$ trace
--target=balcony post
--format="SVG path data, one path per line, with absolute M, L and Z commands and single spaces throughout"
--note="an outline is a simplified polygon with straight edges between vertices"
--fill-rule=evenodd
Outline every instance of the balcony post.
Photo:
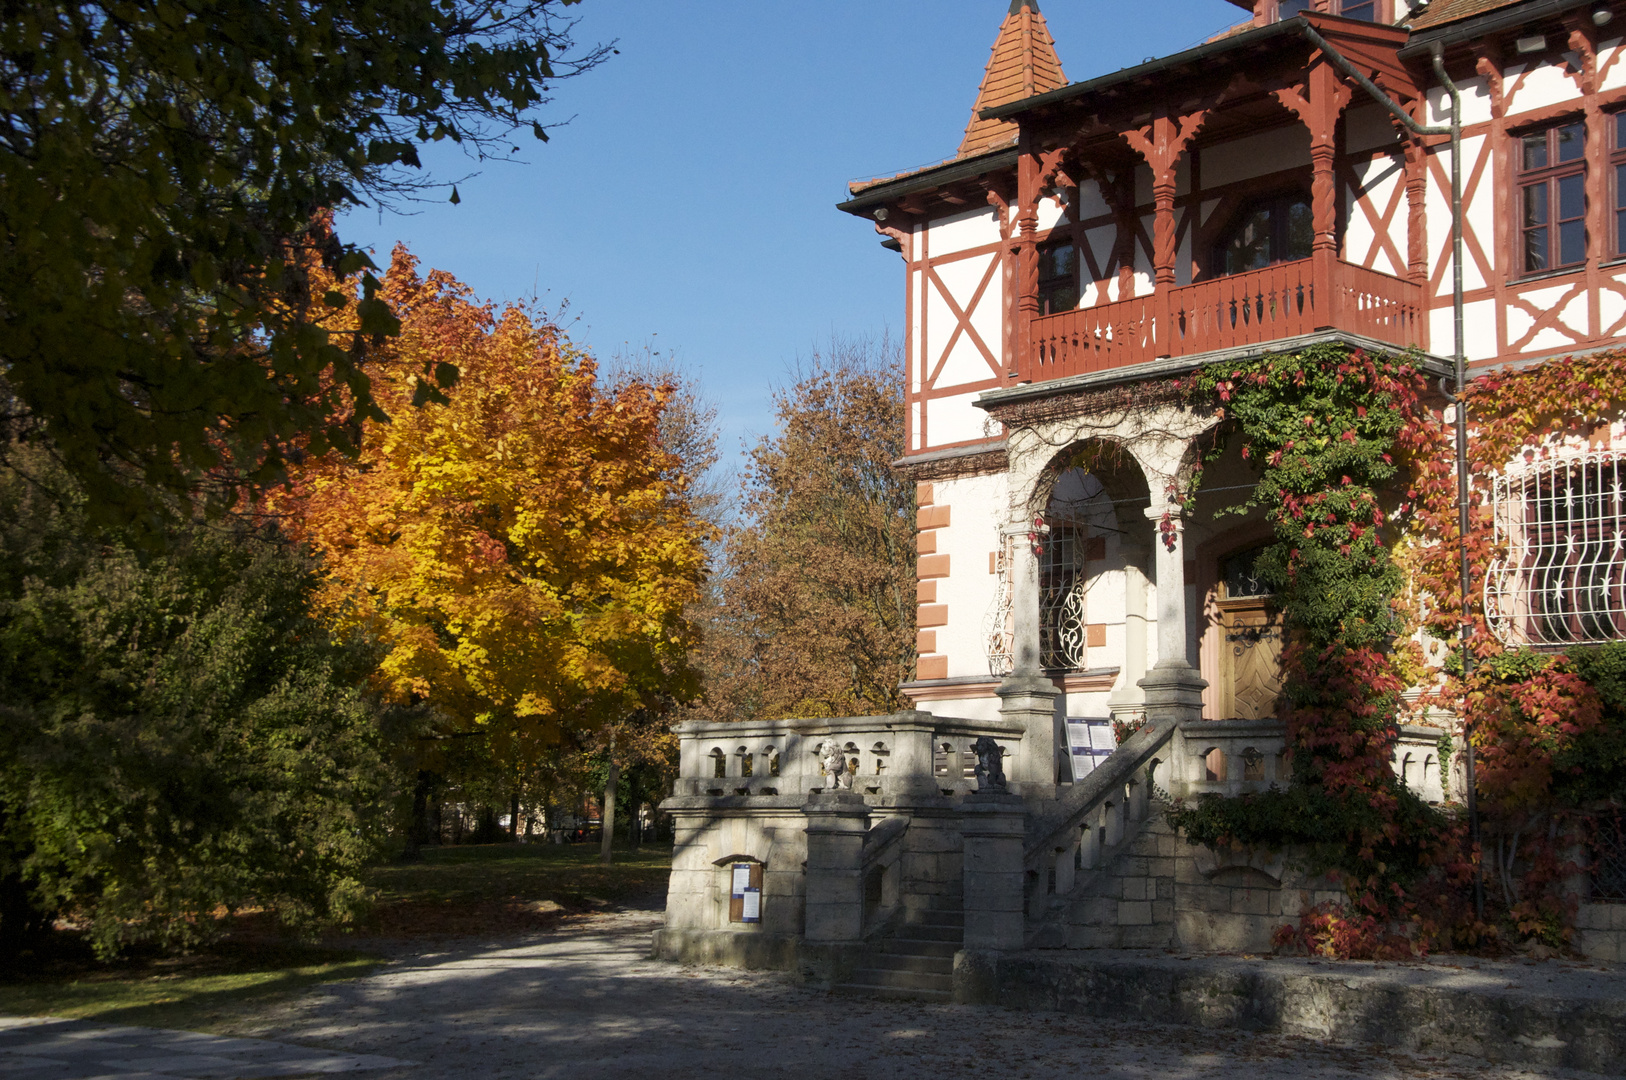
M 1153 243 L 1154 279 L 1154 353 L 1160 357 L 1173 356 L 1178 344 L 1173 325 L 1171 293 L 1176 280 L 1177 245 L 1174 212 L 1178 161 L 1208 114 L 1206 109 L 1175 117 L 1160 109 L 1149 125 L 1120 132 L 1121 136 L 1147 163 L 1151 171 L 1155 208 Z
M 1337 256 L 1337 236 L 1336 125 L 1353 92 L 1323 56 L 1311 68 L 1304 84 L 1275 91 L 1276 99 L 1292 112 L 1309 131 L 1311 143 L 1310 152 L 1312 166 L 1311 199 L 1313 237 L 1311 270 L 1314 309 L 1318 313 L 1317 328 L 1346 325 L 1341 299 L 1334 291 L 1334 266 Z
M 1016 269 L 1017 273 L 1015 349 L 1015 366 L 1019 382 L 1033 379 L 1034 361 L 1032 346 L 1032 327 L 1040 312 L 1039 289 L 1039 262 L 1037 246 L 1038 217 L 1037 212 L 1042 166 L 1039 153 L 1024 132 L 1018 162 Z

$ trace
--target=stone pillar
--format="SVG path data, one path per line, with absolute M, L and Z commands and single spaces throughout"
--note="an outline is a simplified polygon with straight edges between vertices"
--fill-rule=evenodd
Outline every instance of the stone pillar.
M 930 713 L 921 711 L 895 713 L 889 726 L 893 737 L 893 745 L 883 790 L 886 795 L 893 797 L 941 799 L 934 771 L 933 736 L 936 718 Z
M 1018 950 L 1025 944 L 1023 845 L 1025 836 L 1025 806 L 1020 796 L 1005 792 L 985 792 L 968 795 L 961 802 L 963 849 L 964 917 L 964 948 L 969 951 Z
M 824 944 L 855 942 L 863 936 L 863 888 L 861 858 L 864 836 L 869 826 L 869 809 L 861 796 L 845 791 L 812 795 L 801 809 L 807 820 L 806 904 L 804 938 L 810 942 Z
M 1176 723 L 1200 720 L 1202 715 L 1202 691 L 1208 685 L 1189 658 L 1184 572 L 1185 559 L 1181 510 L 1176 504 L 1148 508 L 1145 515 L 1154 522 L 1155 534 L 1153 540 L 1156 557 L 1158 663 L 1138 683 L 1145 692 L 1145 716 L 1148 721 L 1169 720 Z M 1165 533 L 1163 523 L 1166 512 L 1171 527 Z
M 1128 719 L 1142 712 L 1146 696 L 1138 683 L 1148 670 L 1147 629 L 1147 600 L 1148 582 L 1142 563 L 1149 553 L 1143 547 L 1126 542 L 1122 547 L 1125 563 L 1125 659 L 1120 684 L 1108 698 L 1108 708 L 1115 719 Z
M 1055 702 L 1060 692 L 1042 671 L 1040 658 L 1038 561 L 1025 535 L 1014 537 L 1012 563 L 1013 669 L 998 689 L 1001 717 L 1021 724 L 1024 731 L 1021 746 L 1006 773 L 1016 791 L 1038 798 L 1055 798 L 1057 729 Z

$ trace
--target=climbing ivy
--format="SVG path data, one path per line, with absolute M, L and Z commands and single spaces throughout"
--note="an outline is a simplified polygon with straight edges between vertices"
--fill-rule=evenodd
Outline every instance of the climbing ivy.
M 1257 569 L 1279 597 L 1288 643 L 1283 655 L 1285 725 L 1294 772 L 1291 788 L 1175 808 L 1171 819 L 1195 842 L 1294 845 L 1309 853 L 1310 868 L 1342 874 L 1354 909 L 1313 909 L 1280 937 L 1324 952 L 1369 956 L 1496 941 L 1500 921 L 1521 936 L 1560 946 L 1568 939 L 1575 906 L 1562 885 L 1578 868 L 1563 857 L 1582 833 L 1576 808 L 1622 797 L 1626 784 L 1626 644 L 1550 654 L 1504 650 L 1486 630 L 1478 595 L 1461 598 L 1457 560 L 1464 545 L 1477 582 L 1496 553 L 1484 491 L 1506 463 L 1563 437 L 1590 437 L 1626 407 L 1626 351 L 1593 354 L 1480 377 L 1462 395 L 1472 422 L 1468 457 L 1474 477 L 1468 537 L 1458 531 L 1453 447 L 1446 423 L 1423 403 L 1421 375 L 1406 361 L 1326 346 L 1239 364 L 1210 365 L 1183 382 L 1189 404 L 1216 409 L 1224 423 L 1216 448 L 1234 437 L 1259 471 L 1259 485 L 1232 511 L 1263 510 L 1275 534 Z M 1486 924 L 1471 913 L 1467 890 L 1477 859 L 1460 817 L 1425 806 L 1397 780 L 1391 766 L 1401 688 L 1432 681 L 1426 700 L 1462 715 L 1479 758 L 1479 803 L 1493 826 L 1501 916 Z M 1464 628 L 1477 666 L 1466 682 L 1455 658 L 1442 679 L 1426 680 L 1408 645 L 1393 645 L 1414 620 L 1425 633 L 1453 642 Z M 1447 733 L 1440 741 L 1442 767 L 1456 743 Z
M 1340 874 L 1364 926 L 1373 927 L 1365 951 L 1381 952 L 1382 928 L 1416 913 L 1410 886 L 1438 867 L 1458 878 L 1464 871 L 1449 821 L 1406 789 L 1391 769 L 1401 691 L 1406 687 L 1391 646 L 1406 627 L 1395 606 L 1406 580 L 1390 549 L 1414 506 L 1398 493 L 1412 477 L 1413 457 L 1435 451 L 1438 422 L 1422 401 L 1423 378 L 1407 361 L 1328 345 L 1246 362 L 1209 365 L 1184 381 L 1188 403 L 1214 409 L 1225 423 L 1210 460 L 1232 439 L 1240 440 L 1242 456 L 1258 469 L 1258 484 L 1242 502 L 1221 512 L 1263 511 L 1274 536 L 1257 561 L 1256 572 L 1278 597 L 1284 630 L 1282 715 L 1294 774 L 1290 789 L 1175 808 L 1172 822 L 1195 842 L 1298 845 L 1309 851 L 1313 869 Z

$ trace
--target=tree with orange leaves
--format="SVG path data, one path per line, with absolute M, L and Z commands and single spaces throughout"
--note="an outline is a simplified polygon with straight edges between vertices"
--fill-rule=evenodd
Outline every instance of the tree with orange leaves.
M 416 259 L 397 247 L 381 294 L 400 318 L 401 333 L 381 345 L 371 361 L 374 394 L 391 421 L 362 420 L 359 454 L 315 456 L 292 468 L 289 483 L 267 501 L 293 534 L 322 554 L 328 578 L 323 602 L 335 623 L 373 633 L 387 648 L 376 678 L 387 699 L 430 705 L 440 735 L 482 733 L 497 754 L 521 760 L 566 732 L 599 729 L 660 699 L 693 697 L 697 685 L 686 656 L 693 632 L 683 613 L 703 581 L 710 528 L 691 507 L 681 463 L 660 444 L 659 429 L 670 388 L 632 379 L 609 387 L 598 380 L 595 362 L 550 323 L 515 305 L 499 312 L 446 273 L 419 274 Z M 445 373 L 444 364 L 460 373 L 449 391 L 430 391 L 419 372 Z

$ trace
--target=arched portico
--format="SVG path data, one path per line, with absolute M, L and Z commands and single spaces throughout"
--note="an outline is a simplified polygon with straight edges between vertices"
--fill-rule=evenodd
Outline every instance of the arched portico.
M 1058 689 L 1044 665 L 1041 610 L 1042 518 L 1066 472 L 1086 463 L 1111 505 L 1125 554 L 1124 592 L 1125 632 L 1124 669 L 1114 692 L 1114 711 L 1143 711 L 1149 720 L 1199 718 L 1204 682 L 1198 674 L 1186 577 L 1185 526 L 1180 501 L 1200 452 L 1201 441 L 1219 420 L 1169 400 L 1131 404 L 1113 398 L 1104 409 L 1083 401 L 1072 415 L 1025 416 L 992 403 L 991 411 L 1008 426 L 1009 511 L 1001 529 L 1010 561 L 1012 647 L 1010 669 L 999 690 L 1002 716 L 1023 722 L 1030 746 L 1059 745 Z M 1056 761 L 1025 753 L 1026 773 L 1018 778 L 1033 792 L 1055 783 Z M 1129 632 L 1132 611 L 1141 631 L 1138 654 Z M 1155 619 L 1155 652 L 1144 635 L 1149 614 Z M 1155 606 L 1148 604 L 1148 584 L 1154 585 Z

